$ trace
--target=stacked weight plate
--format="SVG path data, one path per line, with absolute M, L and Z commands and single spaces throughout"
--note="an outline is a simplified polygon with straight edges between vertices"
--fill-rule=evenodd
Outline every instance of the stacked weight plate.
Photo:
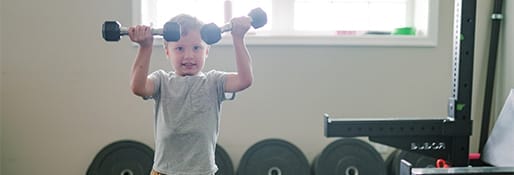
M 431 157 L 426 156 L 415 153 L 412 152 L 399 150 L 397 149 L 390 154 L 386 160 L 386 164 L 388 173 L 390 175 L 399 175 L 400 173 L 400 168 L 401 160 L 403 159 L 407 161 L 412 164 L 412 168 L 433 168 L 435 167 L 436 159 Z
M 87 170 L 87 175 L 148 175 L 151 170 L 153 162 L 154 151 L 149 147 L 145 144 L 134 141 L 126 140 L 118 141 L 110 144 L 105 147 L 97 154 Z
M 217 175 L 233 175 L 234 173 L 234 171 L 233 164 L 229 155 L 225 150 L 223 147 L 218 144 L 217 144 L 215 152 L 215 162 L 218 168 L 218 171 L 214 174 Z
M 267 139 L 259 142 L 250 147 L 244 154 L 240 162 L 237 172 L 238 175 L 309 175 L 309 164 L 304 154 L 294 145 L 284 140 L 278 139 Z
M 95 157 L 88 169 L 86 175 L 148 175 L 152 169 L 154 152 L 151 148 L 144 144 L 136 141 L 126 140 L 122 140 L 110 144 L 103 148 Z M 219 175 L 234 175 L 234 169 L 231 159 L 226 151 L 218 144 L 215 151 L 215 162 L 218 167 L 218 171 L 214 174 Z
M 320 155 L 319 155 L 314 159 L 312 168 L 314 175 L 340 175 L 338 174 L 347 175 L 386 175 L 386 170 L 383 159 L 376 149 L 366 142 L 358 139 L 349 138 L 345 138 L 334 141 L 324 148 Z

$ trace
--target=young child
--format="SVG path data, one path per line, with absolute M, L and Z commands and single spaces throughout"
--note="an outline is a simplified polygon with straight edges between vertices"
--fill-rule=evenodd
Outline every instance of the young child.
M 156 71 L 148 75 L 149 64 L 153 45 L 153 39 L 150 26 L 140 26 L 130 27 L 128 31 L 131 40 L 139 44 L 139 49 L 133 64 L 130 85 L 133 93 L 146 99 L 155 99 L 154 129 L 155 143 L 155 154 L 152 175 L 164 174 L 169 175 L 213 175 L 217 170 L 214 157 L 219 128 L 221 103 L 226 100 L 225 93 L 233 93 L 244 90 L 250 86 L 253 80 L 253 76 L 250 56 L 245 44 L 244 38 L 251 25 L 251 20 L 247 17 L 239 17 L 231 20 L 232 26 L 231 33 L 235 52 L 237 72 L 225 72 L 213 70 L 204 73 L 202 70 L 210 48 L 201 38 L 200 29 L 203 23 L 196 18 L 189 15 L 182 14 L 175 17 L 169 21 L 180 23 L 182 32 L 180 40 L 176 42 L 164 42 L 165 53 L 174 70 L 168 72 L 161 70 Z

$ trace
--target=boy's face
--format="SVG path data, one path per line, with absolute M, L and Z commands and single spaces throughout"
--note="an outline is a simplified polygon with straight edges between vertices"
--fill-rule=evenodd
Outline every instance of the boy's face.
M 185 35 L 181 36 L 180 40 L 176 42 L 168 42 L 165 50 L 167 56 L 170 60 L 176 74 L 183 76 L 187 76 L 196 75 L 203 69 L 206 57 L 208 56 L 209 47 L 201 38 L 200 31 L 190 31 Z

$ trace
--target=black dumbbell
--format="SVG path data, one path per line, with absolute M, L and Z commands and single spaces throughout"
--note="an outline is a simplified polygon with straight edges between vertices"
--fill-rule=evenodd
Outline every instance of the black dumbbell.
M 118 21 L 105 21 L 103 25 L 102 26 L 102 34 L 103 38 L 107 41 L 119 41 L 123 35 L 128 35 L 128 28 L 126 27 L 122 27 Z M 166 41 L 177 41 L 180 39 L 181 31 L 180 26 L 178 23 L 174 22 L 167 22 L 162 29 L 152 29 L 152 35 L 159 35 L 163 36 Z
M 221 34 L 224 32 L 231 31 L 232 27 L 232 25 L 231 24 L 227 24 L 221 27 L 219 27 L 215 24 L 214 23 L 210 23 L 203 26 L 202 25 L 201 32 L 201 36 L 203 41 L 210 45 L 215 43 L 219 41 L 221 38 Z M 257 29 L 263 26 L 267 23 L 267 17 L 266 12 L 264 12 L 261 8 L 257 8 L 252 10 L 251 10 L 249 14 L 248 15 L 251 19 L 253 28 Z

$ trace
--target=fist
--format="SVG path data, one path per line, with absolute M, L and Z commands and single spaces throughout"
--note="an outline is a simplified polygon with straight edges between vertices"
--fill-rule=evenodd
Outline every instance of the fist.
M 153 42 L 153 39 L 152 30 L 149 26 L 139 25 L 138 26 L 130 27 L 129 26 L 128 33 L 131 41 L 132 41 L 139 44 L 140 46 L 145 47 L 152 46 Z
M 231 22 L 232 26 L 231 33 L 233 37 L 243 37 L 251 27 L 251 18 L 246 16 L 241 16 L 243 17 L 237 17 L 232 19 Z

